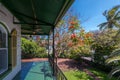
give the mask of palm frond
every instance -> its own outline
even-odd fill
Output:
[[[109,22],[105,22],[98,25],[98,26],[100,30],[103,30],[107,27],[108,23]]]
[[[114,23],[114,25],[116,28],[120,28],[120,22],[119,24],[116,20]]]
[[[114,50],[106,61],[107,64],[108,62],[108,64],[112,62],[120,60],[120,49],[115,49],[117,50]]]
[[[117,17],[114,19],[119,21],[120,20],[120,16],[118,17]]]
[[[109,17],[113,17],[118,9],[120,8],[120,5],[118,5],[112,8],[112,9],[108,11],[108,15]]]
[[[106,28],[112,29],[114,27],[114,23],[112,22],[113,23],[109,22],[108,23],[108,27]]]
[[[105,10],[103,13],[103,16],[107,17],[105,16],[107,16],[107,12],[109,11]]]
[[[118,19],[120,16],[120,11],[118,11],[115,15],[115,21],[117,17]]]
[[[119,66],[115,68],[109,73],[108,77],[111,78],[115,73],[120,72],[120,66]]]
[[[119,80],[120,80],[120,76],[116,79]]]
[[[117,55],[120,55],[120,49],[119,48],[115,50],[111,53],[110,57],[113,57]]]
[[[118,38],[119,36],[120,38],[120,28],[119,28],[116,35],[115,35],[114,39]]]
[[[115,56],[107,59],[106,62],[107,64],[108,62],[108,64],[113,62],[118,61],[120,60],[120,54],[119,56]]]
[[[108,11],[106,9],[103,13],[103,16],[105,16],[107,21],[111,20],[110,19],[109,14],[108,16]]]

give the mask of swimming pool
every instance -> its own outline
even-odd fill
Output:
[[[52,69],[49,62],[47,61],[42,61],[38,62],[22,62],[22,67],[21,71],[17,74],[13,80],[54,80],[56,79],[52,76],[53,72],[52,74]]]

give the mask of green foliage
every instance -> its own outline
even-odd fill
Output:
[[[39,47],[36,52],[36,53],[40,54],[38,53],[46,53],[46,49],[43,47]]]
[[[21,38],[22,43],[21,48],[22,48],[22,52],[25,54],[32,54],[36,53],[37,48],[38,48],[37,44],[33,41],[28,40],[24,38]]]
[[[110,79],[113,75],[116,75],[119,71],[120,73],[120,49],[116,49],[116,50],[112,52],[108,59],[106,61],[107,64],[116,64],[118,66],[114,67],[114,68],[109,74]],[[119,75],[118,80],[120,76],[120,75]]]
[[[91,49],[92,48],[90,48],[93,41],[93,34],[89,32],[85,32],[84,29],[81,28],[80,30],[81,31],[75,34],[78,34],[76,39],[78,40],[74,41],[76,42],[72,41],[73,46],[70,48],[70,53],[78,56],[79,54],[79,57],[82,56],[90,55]]]
[[[68,70],[70,71],[66,71],[64,72],[65,76],[69,79],[67,80],[96,80],[94,78],[90,76],[86,73],[82,71],[78,70],[74,71],[76,70]],[[98,77],[99,78],[101,79],[99,80],[116,80],[116,78],[113,78],[109,79],[106,73],[103,72],[93,68],[94,69],[88,69],[88,70]]]
[[[68,30],[70,33],[74,33],[75,31],[80,29],[80,22],[78,18],[76,17],[78,16],[73,16],[71,17],[70,17],[69,21],[69,25]]]
[[[87,70],[91,71],[94,75],[95,75],[102,80],[116,80],[116,78],[114,78],[114,77],[110,79],[106,73],[101,71],[94,68],[92,68]]]
[[[49,55],[46,53],[46,49],[43,47],[39,47],[36,52],[37,53],[33,55],[35,55],[35,57],[41,58],[45,58]]]
[[[108,45],[114,42],[115,43],[119,44],[119,40],[120,38],[118,36],[120,33],[120,5],[118,5],[109,10],[108,11],[106,10],[103,14],[106,18],[107,22],[105,22],[99,25],[100,29],[106,30],[109,29],[114,29],[114,28],[118,30],[118,32],[114,38],[116,38],[112,40],[114,41],[110,41],[112,42],[107,44]],[[118,48],[120,48],[120,46],[116,47],[116,45],[114,44],[111,46],[107,46],[107,49],[105,49],[109,51],[105,53],[109,53],[112,55],[107,55],[110,57],[106,60],[106,64],[107,63],[111,65],[111,63],[114,64],[112,63],[119,65],[111,71],[109,75],[109,77],[110,77],[117,73],[118,72],[120,72],[120,65],[119,67],[120,64],[119,59],[120,61],[120,57],[119,53],[120,55],[120,50],[115,50]],[[120,76],[119,76],[117,80],[120,79]],[[99,56],[98,54],[97,56]],[[104,40],[103,41],[104,43]]]
[[[80,56],[77,51],[76,53],[75,50],[71,49],[70,52],[71,53],[67,55],[68,58],[78,60],[80,59]]]
[[[77,70],[79,71],[70,70],[69,71],[65,71],[64,73],[68,80],[95,80],[93,78],[88,75],[84,72]]]
[[[37,57],[42,58],[47,57],[46,49],[43,47],[39,47],[36,42],[32,41],[33,40],[28,40],[24,38],[21,38],[22,44],[21,43],[22,54],[22,58],[30,58]]]
[[[106,61],[106,63],[111,64],[109,63],[115,62],[120,60],[120,49],[115,49],[117,50],[114,50]]]
[[[56,52],[59,57],[66,57],[75,59],[79,57],[81,56],[79,55],[84,55],[89,54],[91,50],[90,51],[90,46],[93,40],[92,33],[88,32],[84,32],[86,31],[81,27],[80,22],[80,21],[77,16],[70,15],[70,16],[68,15],[65,19],[60,21],[60,22],[55,29],[55,43],[56,41],[55,48]]]
[[[113,37],[116,35],[117,31],[115,30],[108,30],[100,32],[98,35],[95,35],[95,38],[93,43],[91,47],[94,51],[95,49],[94,58],[95,63],[104,64],[105,64],[105,58],[106,60],[105,56],[108,57],[111,53],[112,52],[119,47],[118,42],[119,44],[119,39],[114,39]]]

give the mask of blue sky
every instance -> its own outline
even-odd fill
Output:
[[[101,14],[106,10],[108,10],[115,6],[120,4],[120,0],[75,0],[75,1],[71,7],[70,9],[74,15],[80,16],[79,17],[79,18],[81,21],[81,26],[85,28],[84,29],[87,31],[91,31],[93,30],[100,29],[96,26],[99,25],[101,23],[106,21],[105,17]]]

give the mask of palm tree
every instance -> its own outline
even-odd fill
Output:
[[[108,29],[106,30],[113,29],[114,28],[118,30],[118,32],[114,38],[117,38],[117,37],[120,33],[120,5],[118,5],[114,7],[108,11],[106,10],[103,14],[106,18],[107,21],[103,23],[102,23],[99,25],[97,26],[100,27],[100,30],[104,30]],[[119,61],[120,61],[120,49],[116,49],[118,50],[113,51],[109,57],[106,61],[106,63],[108,63],[109,64],[114,62],[115,63]],[[120,66],[115,67],[109,74],[109,77],[112,77],[115,73],[120,72]],[[120,79],[120,75],[118,78],[118,80]],[[117,41],[114,39],[113,39],[113,41]]]
[[[111,63],[118,63],[116,62],[120,61],[120,49],[118,49],[113,52],[112,53],[106,61],[106,63],[110,64]],[[110,79],[112,76],[118,72],[120,72],[120,65],[116,67],[109,73],[108,77],[109,75]],[[119,76],[117,80],[119,80],[120,78],[120,76]]]
[[[108,11],[106,11],[108,10],[104,11],[103,15],[105,16],[107,21],[103,23],[102,23],[99,25],[97,26],[101,28],[99,29],[102,30],[110,28],[115,28],[113,27],[118,28],[120,28],[120,10],[119,12],[120,5],[118,5],[114,7]]]

